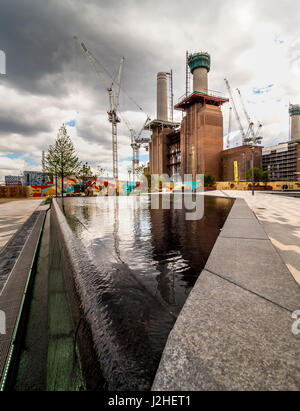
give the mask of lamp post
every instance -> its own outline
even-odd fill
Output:
[[[253,146],[251,147],[252,155],[252,196],[254,196],[254,156],[255,146]]]
[[[251,146],[252,158],[252,196],[254,196],[254,179],[254,156],[256,145],[257,147],[260,143],[261,145],[262,138],[261,136],[257,136],[253,135],[253,137],[248,137],[250,138],[245,139],[245,143]]]
[[[57,167],[55,164],[55,185],[56,199],[57,197]]]

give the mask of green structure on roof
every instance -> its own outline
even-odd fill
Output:
[[[300,105],[298,104],[296,105],[290,105],[290,107],[289,112],[291,116],[298,115],[300,115]]]
[[[209,54],[205,52],[201,52],[199,53],[191,54],[188,59],[188,63],[191,71],[193,73],[194,70],[198,68],[206,68],[208,73],[210,70],[211,62],[211,58]]]

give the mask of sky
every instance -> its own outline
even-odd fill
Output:
[[[54,142],[61,124],[65,123],[81,161],[89,161],[93,169],[100,165],[110,176],[112,171],[112,152],[111,125],[108,121],[107,112],[109,103],[107,90],[116,76],[122,55],[125,59],[120,99],[121,122],[118,127],[119,178],[127,178],[127,171],[131,166],[130,127],[139,132],[147,116],[156,118],[156,72],[173,70],[175,104],[185,92],[185,52],[207,51],[211,56],[211,70],[209,74],[209,89],[228,95],[224,81],[225,76],[229,81],[244,128],[248,126],[235,88],[240,89],[247,109],[252,120],[263,124],[263,145],[268,146],[287,141],[289,137],[288,104],[300,104],[300,2],[292,0],[212,0],[208,1],[198,0],[180,1],[168,0],[0,0],[0,181],[6,175],[17,175],[26,170],[41,170],[41,156]],[[99,77],[74,38],[74,34],[84,41],[99,63]],[[234,117],[229,143],[232,148],[242,142],[237,122]],[[224,117],[224,147],[226,147],[230,104],[226,104],[222,109]],[[147,163],[148,153],[141,149],[141,160]],[[183,113],[174,111],[174,119],[180,121]]]

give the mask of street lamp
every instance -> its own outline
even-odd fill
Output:
[[[252,156],[252,196],[254,196],[254,158],[255,146],[251,146]]]
[[[250,138],[245,139],[245,143],[247,143],[251,146],[252,158],[252,196],[254,196],[254,157],[255,149],[260,143],[261,145],[262,138],[261,136],[257,136],[253,135],[253,137],[248,137]]]

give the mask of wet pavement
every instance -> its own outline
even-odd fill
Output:
[[[23,199],[23,200],[4,202],[6,203],[0,203],[0,251],[7,243],[14,234],[19,230],[22,225],[30,216],[36,209],[41,204],[42,200],[40,199]]]
[[[237,191],[229,190],[227,191],[211,191],[208,195],[225,196],[243,198],[256,215],[275,248],[279,254],[296,281],[300,284],[300,198],[290,197],[283,196],[281,193],[277,194],[267,194],[260,192],[256,192],[254,198],[250,191]]]

